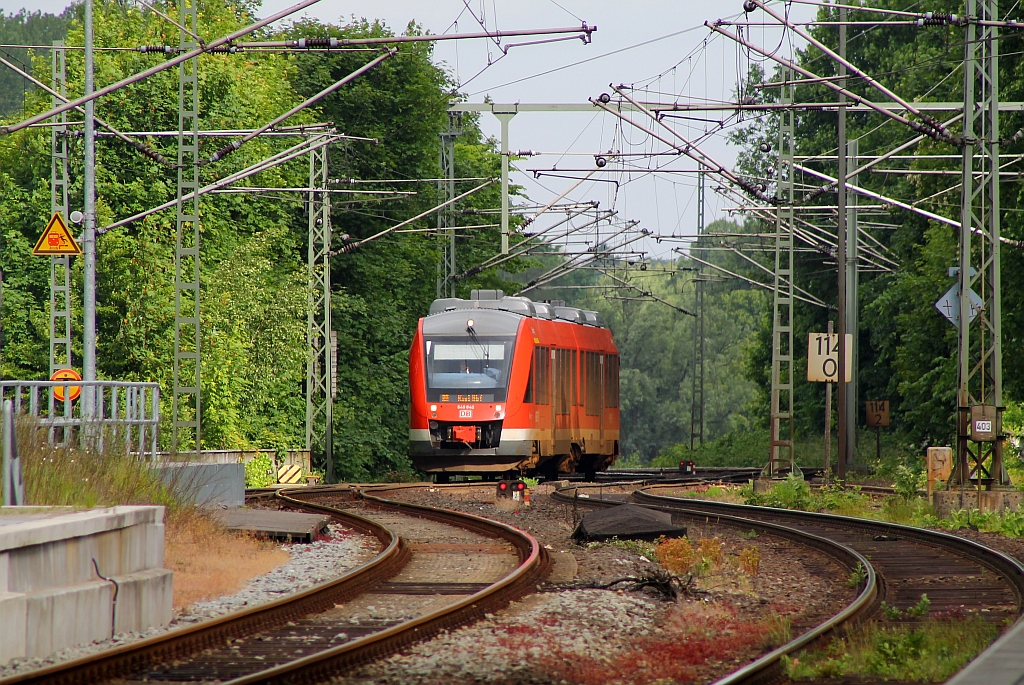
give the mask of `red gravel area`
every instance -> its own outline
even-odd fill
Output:
[[[496,503],[492,491],[485,488],[423,488],[390,492],[387,497],[458,510],[509,523],[534,535],[555,559],[555,569],[544,590],[478,623],[438,637],[399,655],[366,667],[341,681],[348,683],[514,683],[601,684],[605,683],[712,682],[789,638],[837,614],[855,595],[844,582],[848,573],[824,555],[771,536],[750,536],[749,532],[709,523],[690,528],[688,536],[694,543],[705,537],[719,537],[724,555],[723,563],[695,583],[695,593],[672,603],[651,592],[612,591],[586,588],[652,570],[657,566],[633,551],[610,545],[577,545],[569,537],[581,513],[550,499],[551,486],[541,486],[533,490],[531,507],[514,510],[510,502]],[[760,571],[752,576],[736,567],[737,554],[753,546],[760,556]]]

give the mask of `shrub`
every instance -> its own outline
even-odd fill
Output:
[[[702,560],[706,560],[709,565],[713,567],[717,567],[721,565],[724,557],[721,542],[718,537],[703,538],[698,541],[698,552]]]
[[[277,480],[273,462],[269,456],[264,454],[260,454],[245,464],[245,486],[248,488],[263,488],[276,483]]]
[[[758,548],[751,546],[743,549],[740,553],[738,559],[738,567],[748,575],[753,576],[757,575],[759,571],[760,560],[760,556]]]
[[[669,571],[680,575],[688,573],[690,569],[698,559],[697,553],[690,541],[686,537],[674,538],[668,538],[662,537],[658,539],[655,554],[658,561],[663,567]]]

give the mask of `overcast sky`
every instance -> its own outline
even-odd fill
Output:
[[[478,17],[488,29],[518,29],[598,25],[591,45],[574,40],[512,48],[506,56],[492,41],[476,40],[441,42],[436,46],[436,59],[454,74],[471,103],[489,97],[496,102],[584,103],[609,89],[609,83],[645,86],[647,99],[682,100],[695,99],[730,100],[747,58],[738,55],[736,47],[711,33],[702,23],[742,14],[742,0],[625,1],[621,0],[446,0],[376,0],[370,4],[340,0],[322,0],[301,13],[323,21],[345,23],[353,17],[379,18],[400,34],[411,20],[433,33],[481,31]],[[518,161],[513,181],[526,186],[531,199],[543,203],[551,200],[576,181],[545,176],[535,180],[531,169],[592,169],[596,153],[610,150],[635,151],[665,150],[665,146],[605,113],[520,113],[510,125],[510,148],[551,153]],[[655,233],[693,235],[696,217],[695,180],[692,174],[602,174],[604,178],[620,183],[586,182],[569,195],[574,199],[595,199],[618,210],[620,219],[635,219]],[[719,133],[701,144],[705,151],[731,166],[737,153]],[[676,125],[688,137],[698,137],[716,124],[684,120]],[[24,4],[28,10],[62,11],[65,0],[30,0]],[[723,214],[722,208],[733,204],[709,192],[708,223]],[[751,39],[774,49],[781,35],[754,28]],[[293,4],[293,0],[265,0],[262,10],[264,16]],[[484,115],[480,121],[486,133],[497,137],[500,125],[492,115]],[[797,18],[811,18],[814,8],[796,4],[793,14]],[[672,246],[648,241],[647,250],[663,256]],[[676,159],[673,169],[693,169],[695,165]],[[787,54],[793,47],[785,40],[779,51]],[[504,42],[523,42],[535,39],[523,38]],[[726,114],[708,117],[720,121]],[[4,9],[17,10],[20,2]]]

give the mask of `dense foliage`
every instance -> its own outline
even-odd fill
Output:
[[[300,447],[304,442],[307,289],[306,262],[307,220],[302,196],[294,193],[205,194],[202,201],[203,443],[206,448]],[[333,321],[339,334],[340,372],[335,431],[335,458],[341,477],[363,478],[407,469],[407,353],[414,326],[434,295],[439,252],[437,238],[414,233],[391,236],[333,260]],[[435,183],[387,183],[438,177],[438,134],[448,128],[446,105],[454,94],[448,76],[431,62],[428,44],[415,44],[286,123],[329,122],[349,137],[330,146],[330,178],[380,180],[380,184],[343,187],[416,192],[397,201],[364,194],[334,195],[332,219],[339,248],[342,234],[363,238],[436,205]],[[160,381],[167,399],[172,379],[175,214],[173,208],[104,234],[98,241],[98,362],[101,377]],[[49,133],[43,129],[31,129],[0,138],[0,265],[4,273],[0,376],[39,379],[47,374],[48,263],[29,253],[50,212]],[[248,129],[281,113],[375,57],[377,52],[281,54],[259,52],[199,58],[201,129]],[[98,139],[97,206],[99,227],[175,198],[175,171],[143,156],[114,138]],[[178,73],[171,69],[98,101],[97,115],[123,131],[177,130]],[[178,44],[178,29],[150,14],[115,2],[96,3],[96,46]],[[473,118],[465,118],[456,152],[459,178],[493,177],[499,164],[491,141],[483,139]],[[255,139],[221,161],[201,167],[201,183],[209,183],[299,142],[299,138],[272,137]],[[223,35],[254,21],[247,3],[200,2],[200,31],[205,38]],[[97,52],[97,85],[109,84],[161,61],[161,55],[125,52]],[[285,36],[389,36],[387,26],[362,20],[340,27],[305,20],[288,27]],[[250,178],[244,185],[263,187],[308,186],[309,159],[302,157]],[[460,240],[460,256],[469,266],[495,250],[496,230],[481,227]],[[81,209],[81,143],[71,138],[71,209]],[[71,94],[81,94],[82,53],[70,53],[67,66]],[[491,186],[461,203],[460,209],[497,206],[497,189]],[[11,119],[48,109],[50,99],[35,92]],[[147,142],[169,159],[176,159],[176,139],[153,137]],[[201,140],[201,157],[208,157],[231,139],[207,137]],[[496,276],[486,272],[459,287],[501,286]],[[33,67],[40,80],[49,81],[49,57],[37,57]],[[82,44],[82,22],[74,20],[67,36],[70,45]],[[81,300],[75,294],[75,340],[80,341]],[[407,227],[421,230],[437,224],[435,214]],[[459,225],[482,225],[485,219],[468,215]],[[81,260],[74,260],[74,277],[80,294]],[[460,182],[457,192],[470,189],[479,182]],[[81,360],[80,342],[75,343],[74,361]],[[166,13],[177,17],[178,9],[167,3]]]
[[[0,45],[51,45],[54,40],[64,39],[71,16],[71,7],[60,15],[24,11],[5,14],[4,10],[0,8]],[[22,108],[27,93],[36,89],[26,78],[3,66],[0,70],[0,116],[9,116]],[[49,52],[20,48],[0,48],[0,56],[26,71],[32,72],[32,54],[42,54],[48,59]]]
[[[868,217],[861,226],[896,265],[889,271],[867,268],[860,275],[860,399],[890,399],[894,428],[906,441],[916,444],[948,444],[954,433],[957,346],[956,329],[932,306],[953,283],[946,269],[958,263],[958,229],[897,208],[890,208],[887,215]],[[857,26],[849,29],[848,59],[908,101],[960,102],[963,98],[964,28],[899,26],[875,28]],[[1021,400],[1021,330],[1024,251],[1004,245],[1002,249],[1002,298],[1004,403]],[[901,200],[932,198],[918,203],[922,208],[958,221],[960,203],[959,176],[887,174],[870,172],[859,175],[858,185]],[[916,132],[875,114],[849,113],[848,139],[858,139],[861,159],[886,152],[916,136]],[[744,147],[739,168],[760,177],[775,161],[777,119],[766,115],[740,130],[732,139]],[[797,155],[835,155],[837,118],[835,111],[797,110]],[[798,257],[797,283],[830,304],[837,301],[835,262],[826,254],[804,253]],[[823,423],[823,393],[819,385],[805,382],[803,366],[796,371],[797,425],[801,435],[818,434]],[[1019,34],[1005,34],[1000,41],[1000,100],[1021,100],[1024,84],[1014,56],[1022,46]],[[949,159],[887,161],[878,168],[959,170],[961,149],[927,139],[904,154],[951,155]],[[1001,189],[1002,235],[1014,239],[1024,236],[1019,179],[1004,176]],[[798,302],[795,320],[796,359],[805,360],[807,332],[826,330],[826,320],[835,313]],[[764,317],[747,375],[766,391],[770,386],[770,317]],[[811,71],[826,78],[837,74],[836,63],[812,46],[800,52],[798,62]],[[798,102],[833,102],[836,96],[818,83],[797,88]],[[928,2],[914,6],[914,11],[965,12],[959,3]],[[1024,122],[1018,112],[1001,114],[1002,135],[1009,138]],[[878,103],[887,99],[860,79],[850,79],[850,89]],[[834,50],[838,44],[835,25],[814,27],[813,35]],[[803,164],[835,177],[835,161],[809,160]],[[752,97],[776,101],[778,89],[748,89]],[[756,68],[749,74],[749,84],[778,80],[781,71],[767,78]],[[896,0],[872,0],[872,6],[905,10],[905,4]],[[1024,152],[1020,141],[1002,146],[1003,155]],[[835,192],[822,196],[816,203],[835,205]],[[822,8],[819,18],[835,20],[835,9]],[[759,142],[771,142],[773,151],[769,156],[759,151]],[[1000,17],[1013,10],[1010,2],[1000,2]],[[802,175],[798,181],[819,186],[819,179]],[[761,394],[762,414],[767,410],[768,394]],[[851,21],[860,21],[858,12],[851,11]],[[824,226],[835,234],[834,220]],[[959,119],[949,129],[959,133]]]

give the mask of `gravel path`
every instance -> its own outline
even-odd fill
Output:
[[[131,643],[232,612],[278,599],[341,575],[346,571],[371,559],[377,551],[376,540],[356,533],[341,525],[331,524],[328,537],[309,544],[295,544],[282,546],[292,555],[290,561],[268,573],[252,579],[247,586],[235,594],[197,603],[176,615],[168,626],[138,633],[132,632],[118,634],[107,640],[69,648],[45,658],[29,657],[15,659],[0,667],[0,678],[9,676],[67,661]]]

